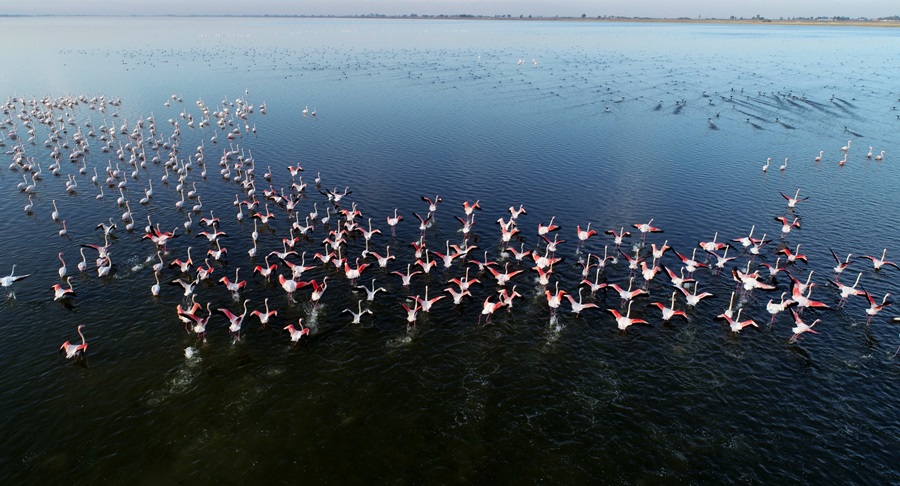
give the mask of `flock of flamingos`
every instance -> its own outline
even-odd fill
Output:
[[[657,309],[661,322],[687,319],[691,308],[708,305],[703,279],[712,274],[732,277],[735,286],[727,305],[718,316],[733,334],[750,327],[772,327],[782,314],[791,324],[790,342],[820,331],[828,310],[842,305],[849,299],[866,299],[866,324],[888,306],[890,294],[874,296],[859,285],[867,272],[893,272],[900,267],[887,259],[887,249],[875,255],[837,255],[827,286],[812,281],[813,271],[801,275],[797,262],[807,260],[800,246],[787,244],[790,233],[801,226],[796,209],[807,203],[799,190],[785,195],[785,214],[772,216],[778,223],[722,239],[716,232],[693,248],[672,249],[652,220],[599,231],[589,223],[564,231],[551,220],[526,224],[527,209],[520,205],[489,225],[475,225],[482,201],[444,201],[440,196],[422,197],[421,207],[379,216],[364,214],[348,188],[328,188],[318,173],[308,186],[299,165],[257,164],[251,153],[234,142],[257,131],[251,117],[267,113],[265,103],[255,108],[247,96],[210,106],[198,99],[196,120],[187,108],[161,124],[153,115],[120,122],[119,99],[80,96],[36,99],[9,98],[3,105],[5,136],[1,143],[11,162],[7,170],[21,174],[18,190],[28,198],[23,212],[48,211],[63,244],[76,245],[81,258],[76,271],[106,278],[117,271],[113,261],[117,233],[143,234],[153,274],[146,276],[150,294],[181,291],[185,300],[172,311],[172,319],[202,343],[210,327],[224,326],[237,343],[249,317],[263,326],[278,325],[295,344],[316,331],[303,322],[278,322],[278,309],[265,298],[253,311],[241,292],[280,288],[286,293],[285,306],[304,305],[309,316],[317,312],[331,280],[349,280],[351,305],[343,310],[352,324],[362,324],[376,299],[396,300],[397,321],[412,331],[422,316],[440,306],[475,307],[479,324],[488,324],[495,313],[543,295],[552,326],[561,314],[611,316],[622,333],[635,324],[649,325],[648,320],[632,316],[634,302]],[[111,217],[98,211],[95,241],[70,242],[66,218],[52,198],[95,193],[96,200],[114,198],[122,214]],[[154,184],[176,188],[177,200],[165,216],[179,219],[175,228],[140,217],[132,211],[154,204]],[[228,231],[237,225],[253,225],[246,251],[253,268],[226,270]],[[198,189],[214,177],[237,189],[231,210],[207,207]],[[77,297],[62,250],[57,282],[49,286],[55,301],[70,302]],[[203,281],[219,283],[233,296],[236,312],[201,298]],[[84,358],[88,348],[84,323],[75,327],[81,341],[66,341],[59,348],[66,358]],[[205,130],[202,143],[186,158],[181,130]],[[560,288],[561,269],[580,269],[577,287]],[[16,266],[0,282],[12,300],[14,283],[32,274],[16,274]],[[439,224],[459,235],[457,241],[434,241],[432,228]],[[177,237],[191,239],[186,254],[169,249]],[[397,227],[417,236],[411,241],[398,241]],[[289,177],[291,186],[275,188],[271,180]],[[99,113],[103,123],[95,127],[90,116],[75,112]],[[318,115],[307,107],[300,114],[308,119]],[[174,94],[164,107],[183,103]],[[851,141],[839,151],[850,153]],[[281,229],[280,242],[271,227]],[[189,358],[196,350],[190,346],[185,351]],[[484,299],[472,297],[477,288]],[[172,130],[163,135],[160,124]],[[454,217],[437,217],[447,211]]]

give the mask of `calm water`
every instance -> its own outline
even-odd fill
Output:
[[[14,284],[1,309],[5,352],[0,472],[15,483],[219,481],[424,482],[775,482],[884,484],[900,482],[897,384],[900,337],[889,306],[866,324],[867,299],[853,296],[840,307],[829,253],[899,257],[896,185],[900,41],[892,29],[493,22],[88,18],[0,20],[8,37],[0,83],[9,98],[0,175],[0,270],[32,275]],[[552,220],[562,228],[550,285],[576,294],[587,253],[619,255],[601,272],[600,281],[628,287],[629,268],[604,230],[650,221],[665,231],[646,238],[689,255],[699,242],[768,234],[771,241],[750,264],[775,263],[778,249],[800,245],[810,261],[787,265],[797,280],[815,282],[812,297],[833,307],[801,314],[820,331],[791,342],[793,320],[783,312],[769,328],[766,302],[791,289],[788,274],[778,273],[775,292],[755,291],[734,304],[761,326],[734,335],[717,316],[729,306],[732,267],[745,268],[751,256],[737,243],[723,272],[697,270],[699,290],[715,294],[666,324],[650,302],[668,302],[673,288],[662,273],[633,304],[632,315],[650,322],[619,331],[609,309],[623,309],[615,291],[583,292],[584,301],[600,305],[574,317],[566,301],[553,317],[530,261],[509,263],[520,299],[479,326],[480,305],[499,288],[490,275],[459,259],[403,286],[392,270],[405,271],[420,233],[415,215],[429,212],[422,196],[443,198],[424,239],[430,250],[444,253],[447,244],[478,246],[469,257],[506,263],[497,218],[509,219],[508,207],[525,205],[514,247],[546,251],[536,229]],[[305,188],[295,213],[334,211],[312,181],[320,173],[322,190],[350,188],[340,207],[360,209],[359,224],[380,229],[369,250],[397,256],[386,269],[367,268],[357,283],[384,285],[359,325],[343,310],[366,298],[333,265],[313,260],[339,215],[295,244],[312,267],[302,279],[329,280],[322,302],[312,307],[309,288],[297,290],[293,304],[279,285],[251,272],[267,252],[280,251],[294,220],[262,191],[292,192],[288,166],[300,163]],[[148,216],[164,230],[179,228],[163,260],[202,258],[214,246],[196,237],[210,211],[220,218],[228,256],[196,290],[197,301],[214,309],[205,342],[184,331],[174,309],[185,302],[176,267],[161,271],[162,294],[152,297],[156,246],[141,238]],[[408,331],[402,306],[409,296],[439,295],[468,269],[480,282],[460,307],[442,299]],[[248,208],[237,221],[235,163],[254,170],[256,196],[276,217],[259,227],[258,257],[249,257],[254,226]],[[899,291],[900,270],[857,259],[839,278],[847,285],[856,280],[877,299]],[[98,278],[95,251],[86,248],[87,272],[78,272],[80,244],[104,244],[98,224],[111,218],[119,224],[111,243],[112,275]],[[49,125],[37,123],[31,100],[76,100],[84,101],[50,111],[61,139],[59,176],[53,176]],[[261,310],[265,299],[279,313],[265,329],[249,314],[237,342],[218,308]],[[179,164],[191,161],[184,190],[201,196],[178,211],[175,171],[163,185],[164,163],[173,153]],[[116,189],[105,184],[107,166],[120,168],[136,229],[126,232]],[[90,351],[78,363],[56,355],[60,342],[77,340],[76,325],[84,324]],[[52,301],[62,251],[77,298]],[[29,215],[21,165],[41,165]],[[469,239],[461,233],[464,200],[481,204]],[[365,249],[365,239],[354,231],[341,251],[352,265]],[[247,284],[236,301],[218,279],[238,270]],[[134,179],[127,149],[120,161],[115,151],[129,143],[148,161]],[[312,330],[295,347],[283,327],[301,318]],[[201,105],[223,114],[226,129],[204,125]],[[803,226],[782,238],[776,216],[798,217]],[[579,251],[575,228],[589,224],[600,232]],[[69,162],[78,131],[90,148],[75,164]],[[392,238],[385,220],[396,207],[404,218]],[[779,193],[792,194],[810,197],[791,211]],[[660,262],[677,272],[683,265],[671,251]],[[231,180],[221,177],[219,161],[227,151]],[[54,199],[69,234],[51,219]],[[232,114],[248,103],[255,108],[243,121]],[[181,226],[190,212],[195,225],[187,235]],[[853,140],[844,166],[839,165],[847,140]],[[152,180],[150,203],[139,204]],[[621,247],[631,254],[637,235]]]

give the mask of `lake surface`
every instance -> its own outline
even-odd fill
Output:
[[[861,272],[859,284],[880,304],[886,293],[899,293],[900,269],[874,264],[859,256],[898,258],[898,38],[893,29],[490,21],[201,18],[0,18],[7,43],[0,85],[8,97],[0,165],[0,271],[20,274],[1,306],[6,372],[0,378],[0,470],[13,484],[312,480],[322,483],[840,482],[845,484],[896,484],[900,480],[898,310],[888,306],[867,322],[865,297],[840,301],[831,251],[854,259],[839,281],[850,286]],[[650,257],[650,245],[666,243],[688,257],[715,264],[697,244],[753,236],[771,241],[754,256],[734,241],[723,270],[700,268],[693,274],[698,291],[714,294],[688,309],[680,291],[674,302],[688,316],[664,323],[652,301],[668,304],[675,289],[663,271],[649,282],[632,270],[606,230],[631,229],[620,250]],[[744,294],[739,288],[732,308],[760,325],[733,332],[717,317],[728,307],[735,284],[731,269],[786,263],[782,248],[807,255],[786,267],[831,309],[806,309],[800,315],[815,330],[794,340],[790,312],[779,313],[771,326],[765,303],[791,293],[786,271],[762,280],[777,287]],[[298,280],[327,280],[327,289],[315,307],[310,286],[290,299],[275,279],[252,272],[266,254],[283,251],[295,218],[263,191],[299,194],[294,213],[329,218],[294,244],[310,267]],[[217,216],[227,257],[195,288],[195,300],[212,311],[204,341],[177,319],[176,306],[191,304],[174,280],[196,276],[168,265],[191,252],[195,265],[218,247],[199,236],[201,217]],[[397,257],[381,270],[371,254],[364,258],[366,241],[360,231],[346,235],[340,256],[373,264],[352,284],[343,271],[312,258],[344,220],[322,192],[348,192],[339,207],[382,232],[371,237],[369,251]],[[583,302],[599,305],[574,316],[567,300],[553,313],[544,292],[567,291],[578,299],[584,260],[608,252],[609,260],[596,281],[648,290],[634,299],[630,316],[649,321],[620,331],[611,311],[627,312],[615,290],[582,288]],[[524,204],[514,248],[549,254],[537,225],[561,226],[548,287],[542,287],[531,258],[518,262],[503,243],[497,221]],[[446,253],[447,245],[478,247],[446,268],[440,256],[428,275],[416,275],[407,289],[393,272],[415,263],[414,247],[421,235],[415,214],[428,215],[422,196],[442,198],[423,237],[429,251]],[[506,286],[523,295],[478,322],[485,298],[495,302],[502,287],[472,260],[520,271]],[[157,247],[142,235],[149,220],[169,232],[159,297],[151,296]],[[248,313],[238,341],[219,309],[264,310],[264,302],[279,313],[265,326]],[[105,245],[100,223],[114,221],[110,275],[98,277],[97,251],[80,245]],[[250,257],[254,227],[248,192],[236,179],[253,178],[258,211],[274,214],[267,224],[258,224],[257,256]],[[76,326],[83,324],[89,349],[80,361],[56,355],[61,342],[79,343]],[[409,296],[446,296],[408,327]],[[77,297],[54,302],[61,252]],[[444,289],[469,272],[471,296],[457,307]],[[295,346],[284,327],[301,319],[311,329]],[[237,299],[217,280],[224,276],[247,281]],[[480,201],[467,237],[462,203]],[[387,289],[371,302],[353,285],[373,284]],[[672,250],[659,262],[677,274],[683,265]],[[128,200],[135,229],[127,231],[118,197]],[[575,228],[589,225],[600,233],[580,245]],[[631,225],[650,222],[664,231],[645,235]],[[779,215],[802,226],[782,236]],[[779,193],[809,197],[792,209]],[[181,209],[176,168],[186,165]],[[344,309],[373,311],[356,324]],[[392,237],[386,217],[403,216]],[[16,186],[34,184],[31,213],[27,193]],[[292,272],[275,255],[276,275]],[[76,155],[76,138],[87,140],[87,151]]]

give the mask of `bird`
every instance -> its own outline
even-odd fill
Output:
[[[77,327],[77,332],[82,340],[81,344],[75,345],[70,343],[70,341],[66,341],[60,346],[59,351],[61,353],[65,352],[66,359],[70,359],[74,358],[79,359],[83,357],[87,349],[88,345],[82,331],[86,326],[82,324]]]
[[[885,307],[892,305],[892,303],[887,300],[891,293],[886,293],[882,300],[880,304],[876,302],[875,298],[868,292],[864,290],[864,295],[869,302],[869,307],[865,311],[867,316],[867,323],[877,314]]]
[[[586,303],[586,304],[582,302],[582,289],[580,286],[578,292],[579,297],[578,302],[569,294],[564,295],[569,301],[572,308],[572,313],[579,317],[581,311],[582,312],[584,309],[593,308],[598,308],[599,306],[593,303]]]
[[[792,343],[796,342],[800,335],[807,332],[818,334],[819,333],[811,328],[821,321],[821,319],[816,319],[813,323],[808,325],[804,323],[800,316],[797,312],[792,310],[792,314],[794,318],[795,323],[795,327],[792,328],[793,336],[788,340]]]
[[[259,320],[262,327],[266,327],[268,324],[270,318],[278,315],[278,310],[269,310],[268,302],[268,298],[265,298],[264,302],[265,308],[265,312],[261,312],[258,310],[251,311],[251,315],[255,315]]]
[[[729,323],[731,331],[734,333],[739,333],[743,329],[748,326],[760,327],[753,321],[749,319],[744,321],[740,321],[740,318],[743,308],[740,308],[736,318],[732,320],[730,317],[723,315],[717,316],[723,318]]]
[[[481,324],[481,318],[485,316],[485,324],[489,323],[491,317],[493,313],[504,305],[502,301],[496,302],[490,302],[490,296],[487,296],[482,306],[482,310],[479,316],[478,323]]]
[[[779,191],[783,198],[788,201],[788,207],[792,209],[795,207],[797,203],[809,199],[809,196],[801,198],[799,196],[800,189],[798,188],[796,192],[794,197],[791,197]]]
[[[361,300],[356,303],[358,303],[358,311],[354,312],[349,308],[342,310],[341,314],[342,313],[350,313],[353,318],[351,324],[360,324],[361,317],[365,314],[373,314],[373,312],[368,308],[364,310],[361,308],[362,302]]]
[[[696,307],[700,300],[707,297],[712,297],[713,294],[706,292],[700,293],[698,296],[697,291],[699,285],[695,283],[693,293],[689,293],[686,289],[682,287],[680,288],[682,292],[686,298],[686,304],[691,307]]]
[[[612,313],[616,321],[617,325],[620,330],[624,331],[630,326],[634,324],[643,324],[650,325],[647,321],[642,319],[632,318],[630,316],[631,309],[633,302],[629,302],[626,314],[624,316],[619,313],[616,309],[606,309]]]
[[[849,253],[844,261],[841,260],[833,250],[829,249],[829,250],[836,262],[836,265],[833,269],[834,273],[836,277],[840,275],[852,262],[851,261],[852,253]]]
[[[11,272],[8,276],[0,277],[0,287],[6,288],[8,293],[9,290],[16,281],[22,280],[32,275],[31,274],[21,275],[15,275],[15,271],[16,265],[13,265]]]
[[[243,306],[244,312],[240,315],[235,315],[230,310],[223,308],[218,308],[217,311],[223,313],[230,322],[229,328],[229,332],[236,336],[236,340],[240,340],[240,334],[242,323],[248,311],[247,306],[250,300],[248,299],[244,301]]]
[[[54,291],[54,301],[58,301],[77,296],[71,284],[71,277],[67,277],[66,282],[69,286],[67,289],[62,287],[60,284],[55,284],[51,287]]]
[[[58,270],[58,274],[60,278],[61,279],[65,279],[65,278],[67,274],[67,269],[65,261],[63,259],[63,254],[64,253],[60,252],[58,254],[58,258],[61,262],[61,266]]]
[[[785,157],[784,163],[779,168],[780,171],[785,171],[788,165],[788,162],[789,158],[787,157]]]
[[[673,291],[671,298],[671,303],[669,307],[667,307],[661,302],[654,302],[650,304],[660,309],[662,313],[662,318],[663,322],[668,322],[672,317],[679,316],[687,320],[686,312],[680,310],[676,310],[674,306],[675,302],[676,292]]]
[[[875,271],[879,271],[885,265],[900,269],[900,266],[893,262],[885,260],[886,252],[886,248],[885,248],[881,257],[882,258],[878,258],[870,255],[865,255],[861,257],[872,261],[873,265]]]
[[[781,299],[779,303],[775,303],[773,299],[769,300],[766,306],[767,311],[772,315],[769,325],[771,326],[773,324],[777,314],[784,311],[788,308],[797,303],[791,299],[784,299],[788,292],[783,292],[781,295]]]
[[[814,161],[818,162],[822,160],[822,157],[824,153],[824,151],[820,151],[818,156],[815,157]]]
[[[309,328],[304,326],[302,323],[303,319],[299,318],[298,324],[299,326],[299,330],[292,325],[285,326],[283,329],[288,331],[290,336],[291,341],[296,345],[303,336],[307,336],[310,332]]]

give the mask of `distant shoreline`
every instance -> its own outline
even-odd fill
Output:
[[[687,18],[603,17],[546,17],[484,16],[463,14],[457,15],[382,15],[378,14],[358,15],[230,15],[226,14],[208,15],[167,15],[163,14],[145,15],[92,15],[88,14],[70,15],[50,14],[46,15],[34,14],[0,14],[0,18],[80,18],[103,17],[160,18],[263,18],[333,19],[413,20],[460,20],[483,21],[536,21],[602,23],[674,23],[697,24],[739,25],[819,26],[838,27],[866,27],[895,28],[900,27],[900,20],[886,19],[861,20],[823,19],[777,19],[753,18],[749,19]]]

